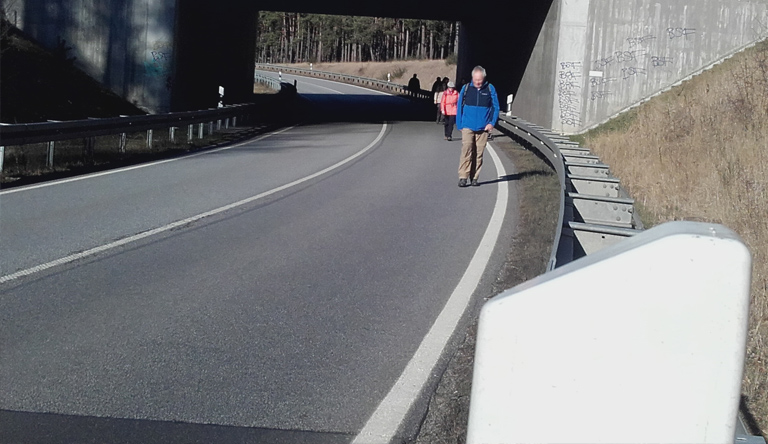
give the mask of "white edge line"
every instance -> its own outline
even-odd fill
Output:
[[[34,185],[27,186],[0,191],[0,195],[4,195],[37,189],[57,185],[105,176],[163,164],[210,154],[235,148],[252,143],[258,142],[272,136],[277,135],[290,130],[297,126],[293,125],[263,135],[237,144],[190,154],[184,155],[177,157],[120,168],[112,169],[101,172],[88,174],[65,179],[57,180]]]
[[[311,180],[336,169],[360,157],[373,148],[383,137],[389,124],[383,123],[380,132],[373,141],[360,151],[335,164],[313,174],[259,194],[200,214],[140,233],[100,246],[92,248],[82,252],[69,255],[65,257],[0,277],[0,284],[4,283],[54,267],[72,262],[99,253],[161,233],[168,231],[173,229],[247,204]]]
[[[496,204],[486,231],[464,274],[446,304],[398,379],[351,444],[380,444],[392,441],[416,399],[424,388],[458,323],[465,311],[487,266],[500,234],[506,212],[509,191],[507,182],[502,181],[498,183]],[[506,172],[498,156],[492,146],[488,143],[488,150],[496,166],[499,178],[505,176]]]

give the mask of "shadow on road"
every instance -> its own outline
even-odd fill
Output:
[[[257,442],[267,444],[273,443],[322,444],[348,443],[353,437],[347,434],[226,426],[211,424],[196,424],[167,421],[145,420],[64,415],[57,414],[20,412],[0,410],[0,422],[4,425],[0,431],[0,442],[6,443],[49,444],[92,443],[130,444],[138,443],[147,444],[195,444]]]
[[[399,96],[363,94],[356,95],[350,94],[341,95],[333,94],[302,94],[297,96],[294,109],[295,117],[304,122],[318,123],[333,122],[372,122],[395,121],[434,121],[435,113],[435,105],[427,101],[411,99]]]

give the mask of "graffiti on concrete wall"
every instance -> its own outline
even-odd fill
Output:
[[[667,52],[677,50],[684,51],[688,41],[696,37],[696,29],[685,27],[668,27],[657,32],[627,37],[623,41],[622,48],[618,48],[609,54],[592,61],[589,85],[589,97],[592,102],[609,98],[613,93],[607,89],[609,83],[618,82],[633,82],[642,81],[654,70],[667,68],[675,65],[676,58],[668,54],[658,54],[663,51]],[[678,41],[682,43],[672,43],[672,48],[663,42]]]
[[[656,39],[656,36],[652,35],[644,35],[646,36],[634,37],[630,37],[626,39],[627,44],[630,49],[635,48],[639,46],[646,46],[650,42]]]
[[[558,78],[558,86],[557,90],[560,122],[564,125],[577,126],[581,124],[581,114],[582,62],[561,62],[559,67]]]
[[[166,83],[166,87],[170,89],[172,78],[171,74],[172,64],[172,48],[169,42],[159,41],[152,44],[147,52],[147,56],[144,62],[145,73],[146,77],[164,79]]]
[[[696,28],[677,28],[668,28],[667,31],[668,39],[672,40],[680,38],[685,38],[696,33]]]

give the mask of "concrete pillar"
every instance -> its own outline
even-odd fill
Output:
[[[219,101],[218,86],[223,86],[225,90],[224,104],[242,103],[249,100],[253,94],[253,76],[255,56],[257,9],[253,2],[241,2],[233,0],[224,0],[217,2],[210,2],[199,0],[187,0],[178,4],[175,63],[175,74],[172,99],[172,108],[177,111],[217,107]]]
[[[546,18],[552,0],[538,2],[530,2],[525,5],[525,11],[515,14],[495,13],[491,10],[462,21],[460,26],[459,49],[456,79],[470,81],[472,68],[477,65],[483,66],[488,71],[488,80],[496,87],[500,103],[503,103],[508,94],[516,94],[524,74],[529,59],[536,44],[536,38]]]
[[[557,53],[560,17],[560,0],[555,0],[552,4],[543,26],[539,34],[537,42],[528,64],[513,104],[512,113],[530,121],[548,128],[552,127],[552,114],[555,101],[557,78]]]
[[[557,76],[556,101],[552,116],[553,128],[565,133],[572,133],[577,131],[583,124],[584,95],[588,85],[589,67],[584,60],[587,49],[587,43],[588,27],[590,23],[590,0],[564,0],[560,6],[560,25],[557,50]]]
[[[19,27],[49,49],[58,50],[63,57],[74,59],[75,65],[122,97],[149,112],[169,111],[173,72],[174,35],[176,8],[176,0],[14,0],[5,4],[7,12]]]

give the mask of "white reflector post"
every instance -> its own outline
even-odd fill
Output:
[[[720,225],[685,222],[673,222],[656,227],[524,284],[489,301],[481,311],[475,361],[467,442],[471,444],[511,443],[733,443],[746,347],[751,264],[749,251],[735,233]]]

